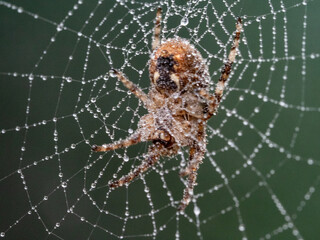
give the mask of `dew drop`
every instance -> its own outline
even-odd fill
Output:
[[[109,73],[111,77],[116,77],[116,75],[114,71],[112,70],[111,69]]]
[[[62,182],[61,186],[64,188],[68,187],[67,186],[67,183],[66,182]]]
[[[1,232],[0,235],[0,237],[5,237],[5,233],[3,232]]]
[[[240,224],[242,225],[239,225],[239,231],[243,232],[245,229],[244,225]]]
[[[187,17],[183,17],[181,20],[180,24],[183,26],[187,26],[189,22],[189,21]]]
[[[194,209],[194,214],[197,216],[199,216],[200,212],[200,208],[197,206],[195,206]]]
[[[270,68],[271,71],[275,71],[275,66],[273,64]]]
[[[57,26],[57,30],[58,32],[62,31],[64,26],[63,27],[63,23],[61,23]]]

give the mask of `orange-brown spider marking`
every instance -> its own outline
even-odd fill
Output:
[[[239,44],[242,25],[240,17],[236,24],[236,32],[231,50],[225,64],[213,95],[209,91],[209,76],[208,68],[199,51],[186,40],[176,37],[161,43],[161,8],[157,12],[155,24],[151,58],[149,64],[149,75],[151,82],[149,93],[145,94],[141,89],[130,81],[119,70],[112,70],[113,75],[117,77],[135,96],[143,102],[148,111],[139,121],[137,130],[125,139],[100,146],[93,145],[92,150],[96,152],[103,152],[131,146],[140,142],[152,141],[144,161],[128,174],[117,180],[112,180],[109,184],[109,188],[116,188],[128,184],[158,162],[161,156],[175,156],[181,147],[189,147],[189,161],[187,167],[179,172],[181,177],[187,176],[187,181],[183,196],[178,208],[181,212],[185,209],[192,199],[199,166],[204,158],[206,150],[206,128],[207,120],[211,118],[218,108],[225,87],[225,83],[229,77]]]

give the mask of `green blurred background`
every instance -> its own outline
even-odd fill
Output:
[[[227,1],[157,1],[78,1],[20,1],[8,2],[0,1],[0,50],[1,54],[0,65],[0,233],[7,239],[252,239],[319,239],[320,231],[317,227],[320,220],[319,200],[320,162],[320,112],[319,53],[319,1],[286,0],[282,1],[255,1],[251,0]],[[241,15],[245,24],[238,59],[218,115],[208,122],[208,153],[199,171],[198,184],[195,190],[196,199],[182,215],[177,214],[176,207],[182,197],[184,186],[178,175],[180,163],[187,159],[187,151],[173,159],[164,159],[141,180],[137,180],[128,186],[111,191],[106,185],[116,172],[118,177],[127,173],[142,160],[149,144],[143,143],[128,149],[104,154],[92,154],[90,145],[110,142],[128,136],[146,110],[118,81],[107,74],[111,67],[120,69],[135,83],[147,91],[149,84],[147,64],[149,57],[156,6],[162,6],[164,14],[163,35],[168,38],[176,35],[189,39],[207,60],[213,82],[217,81],[222,63],[229,50],[236,16]],[[188,25],[181,26],[181,19],[188,15]],[[123,162],[127,155],[130,162]]]

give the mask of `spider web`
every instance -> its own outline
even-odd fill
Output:
[[[316,239],[320,233],[316,223],[320,221],[320,172],[319,143],[320,127],[319,66],[320,50],[318,42],[319,5],[318,1],[292,0],[270,0],[260,1],[246,0],[195,0],[186,2],[178,0],[165,1],[91,1],[87,0],[69,1],[0,1],[1,35],[0,93],[1,98],[0,139],[0,236],[6,239]],[[109,143],[129,135],[137,128],[137,122],[146,112],[141,103],[115,78],[107,74],[111,68],[120,69],[147,93],[149,84],[148,66],[155,10],[159,6],[163,7],[162,38],[179,36],[190,40],[207,60],[212,80],[212,91],[231,46],[236,16],[243,16],[244,26],[238,55],[218,112],[208,123],[208,151],[199,171],[194,198],[183,214],[178,213],[176,208],[181,200],[185,182],[177,174],[186,163],[188,154],[186,150],[174,158],[163,158],[155,167],[127,186],[112,190],[108,186],[108,181],[126,174],[143,160],[148,144],[142,143],[131,147],[101,154],[93,153],[89,147],[93,144]]]

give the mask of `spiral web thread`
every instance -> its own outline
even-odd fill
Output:
[[[16,2],[0,1],[3,36],[10,35],[10,29],[21,41],[1,42],[2,49],[9,48],[9,54],[4,54],[0,68],[2,94],[0,136],[1,155],[0,186],[1,191],[0,210],[0,237],[32,239],[36,236],[42,239],[219,239],[312,239],[320,234],[313,224],[320,220],[318,212],[320,151],[316,145],[319,131],[320,106],[317,94],[316,67],[320,57],[320,50],[316,43],[314,16],[315,1],[262,0],[259,7],[249,0],[226,1],[194,0],[185,4],[181,1],[92,1],[79,0],[55,6],[46,1],[28,6],[24,1]],[[194,198],[184,213],[177,212],[176,207],[181,199],[185,181],[178,176],[179,170],[187,163],[187,149],[172,159],[162,158],[159,164],[128,186],[113,190],[108,188],[108,181],[126,174],[143,160],[148,145],[143,143],[131,148],[100,154],[91,152],[90,145],[108,143],[127,136],[133,132],[141,116],[146,113],[142,104],[108,72],[112,68],[120,69],[147,93],[149,84],[148,73],[148,59],[150,54],[155,11],[158,6],[163,7],[162,38],[177,36],[189,39],[207,61],[211,75],[212,92],[232,43],[237,15],[242,17],[244,25],[239,52],[218,113],[209,123],[207,132],[208,151],[200,170]],[[29,47],[33,53],[33,58],[26,55]]]

